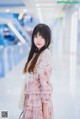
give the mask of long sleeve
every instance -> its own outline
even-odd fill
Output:
[[[46,65],[46,68],[42,71],[39,73],[39,78],[41,86],[41,99],[43,103],[48,103],[50,101],[52,94],[52,87],[49,80],[50,80],[51,70],[52,70],[49,64],[47,67]]]
[[[41,57],[40,60],[38,67],[38,78],[40,82],[40,86],[41,84],[40,88],[41,94],[40,92],[41,96],[41,100],[43,103],[47,103],[51,100],[52,96],[53,88],[51,82],[52,67],[52,61],[51,56],[49,52],[44,52]]]

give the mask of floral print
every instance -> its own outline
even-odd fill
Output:
[[[37,61],[35,69],[35,73],[33,74],[29,74],[28,77],[29,78],[31,79],[27,82],[27,81],[26,81],[24,93],[25,95],[23,110],[23,118],[21,119],[44,119],[43,116],[43,103],[47,103],[48,105],[48,107],[49,119],[53,119],[53,108],[52,99],[53,89],[52,85],[50,81],[51,80],[50,76],[51,78],[52,68],[52,62],[51,55],[49,49],[47,49],[43,51],[40,55]],[[26,76],[27,77],[27,73]],[[25,79],[27,80],[27,78]]]

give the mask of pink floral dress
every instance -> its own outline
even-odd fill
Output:
[[[25,80],[26,80],[25,88],[24,93],[25,93],[25,97],[23,111],[23,118],[21,119],[43,119],[43,103],[48,103],[49,105],[48,112],[50,117],[49,118],[49,119],[53,119],[53,107],[52,98],[53,88],[51,83],[51,79],[50,76],[51,78],[52,66],[52,60],[51,55],[49,49],[45,49],[40,55],[37,61],[35,68],[35,72],[34,74],[32,73],[27,73],[26,76]]]

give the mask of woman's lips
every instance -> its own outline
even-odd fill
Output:
[[[36,44],[39,45],[41,44]]]

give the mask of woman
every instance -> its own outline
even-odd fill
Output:
[[[49,46],[51,42],[51,31],[49,27],[47,25],[43,24],[38,24],[34,29],[32,35],[32,42],[30,51],[28,59],[26,63],[23,71],[24,73],[25,84],[24,89],[24,95],[23,112],[23,118],[21,119],[53,119],[53,111],[52,96],[53,88],[51,84],[50,79],[52,71],[52,58],[49,50]]]

